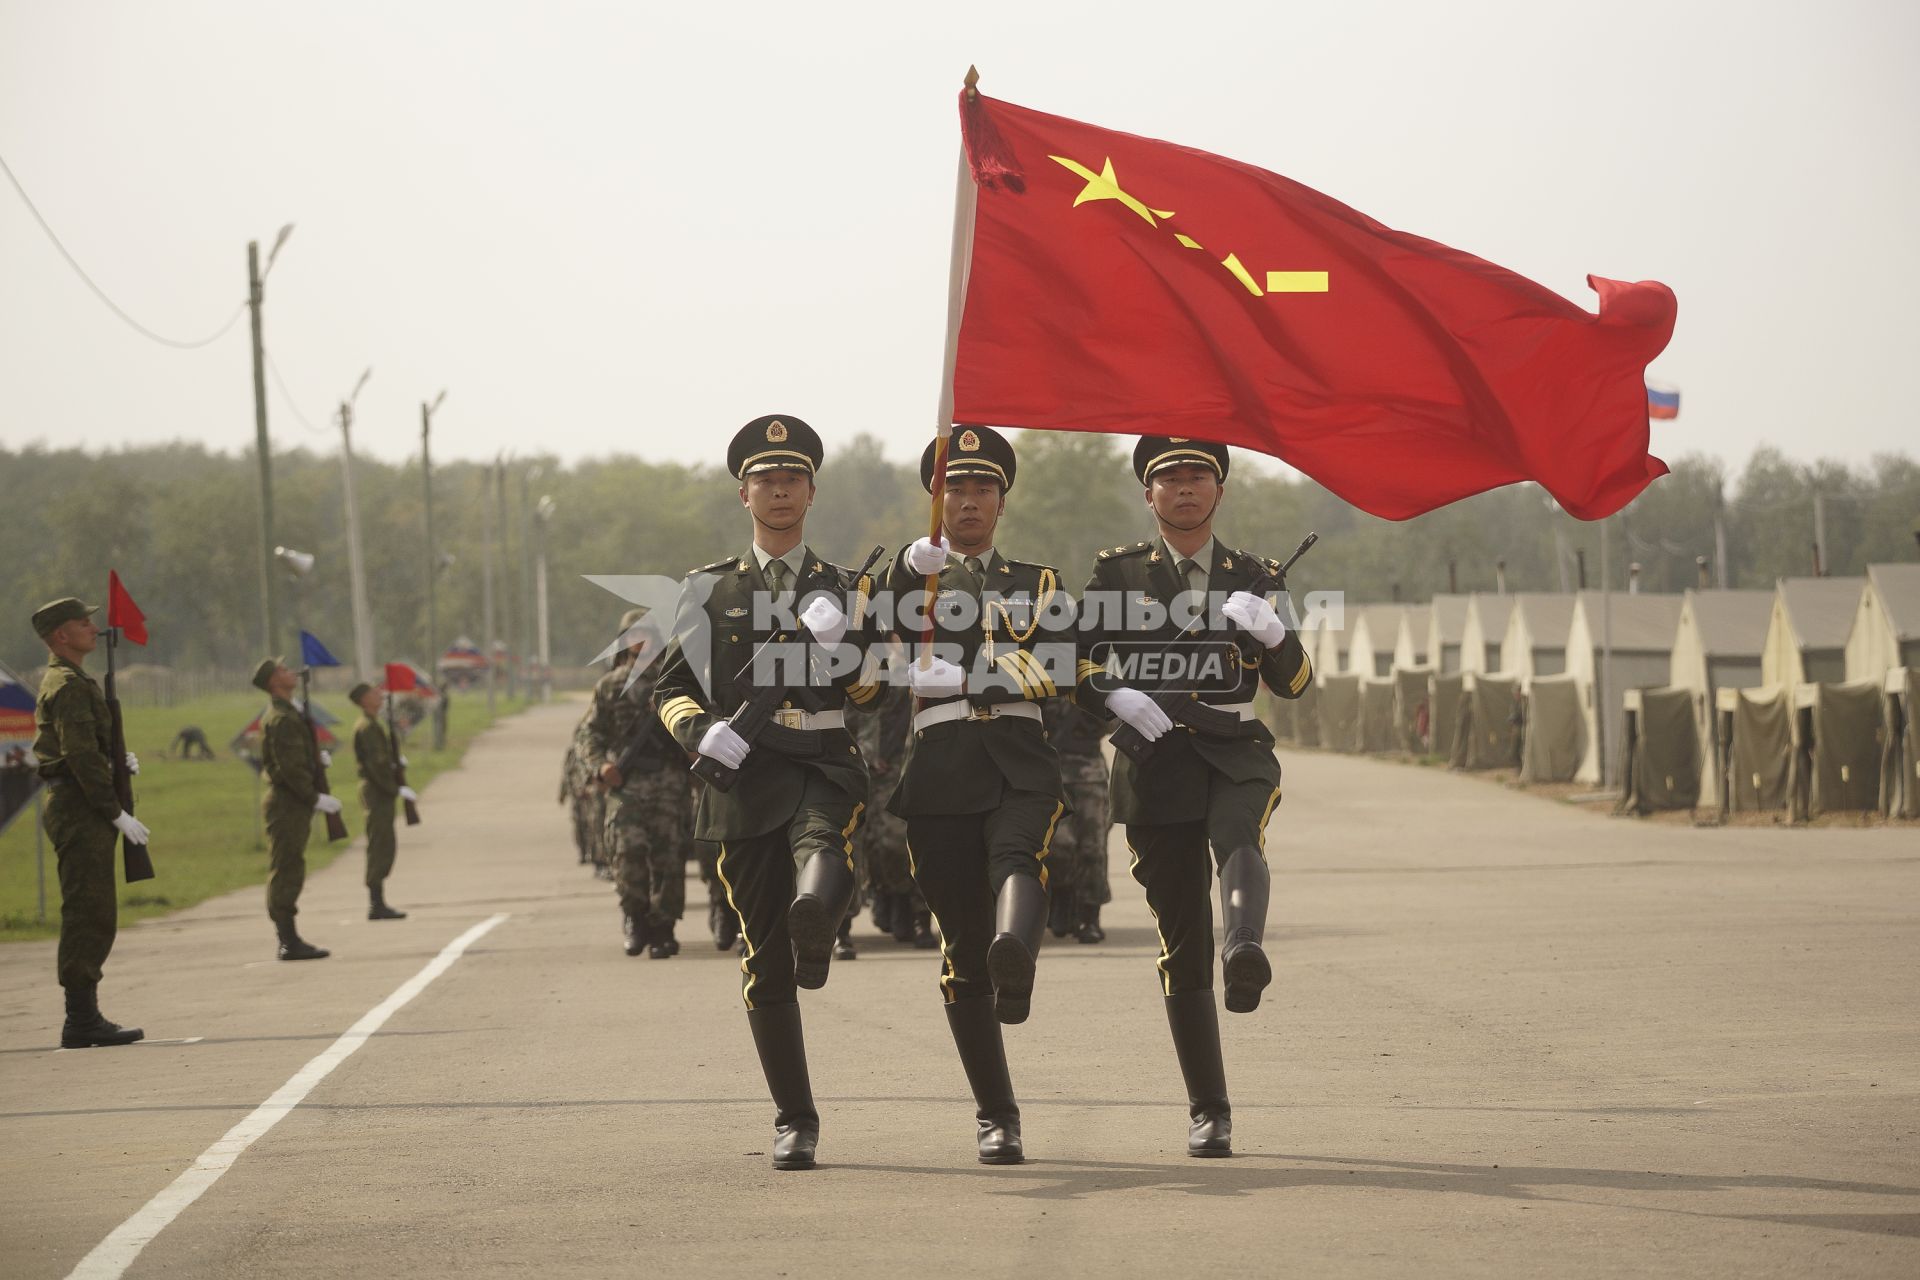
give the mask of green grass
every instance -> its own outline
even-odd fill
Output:
[[[205,698],[164,708],[126,708],[128,745],[141,758],[141,773],[134,779],[136,811],[154,832],[151,852],[157,873],[154,879],[119,887],[121,924],[177,911],[235,889],[266,882],[269,858],[259,830],[259,807],[253,770],[224,745],[266,705],[260,694],[235,694]],[[37,918],[36,825],[31,811],[20,816],[0,837],[0,942],[53,937],[58,935],[60,895],[52,845],[44,843],[46,908],[44,920]],[[457,765],[474,737],[491,724],[483,695],[464,695],[453,698],[446,751],[432,752],[429,727],[422,725],[405,744],[409,784],[420,790],[437,774]],[[333,791],[342,797],[351,833],[361,833],[349,728],[358,713],[341,694],[314,699],[345,722],[334,729],[342,738],[329,773]],[[215,761],[183,761],[162,755],[177,730],[189,724],[202,727],[219,756]],[[351,842],[330,845],[318,823],[306,854],[309,872],[325,867]],[[519,711],[525,703],[500,699],[495,719]]]

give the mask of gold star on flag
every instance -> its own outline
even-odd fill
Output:
[[[1111,158],[1105,158],[1103,170],[1098,174],[1069,158],[1056,155],[1050,158],[1086,181],[1088,185],[1075,198],[1074,207],[1090,201],[1113,199],[1139,215],[1151,226],[1158,226],[1158,220],[1174,217],[1173,211],[1153,210],[1119,186]]]

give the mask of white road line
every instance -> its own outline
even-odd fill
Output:
[[[123,1274],[149,1242],[211,1187],[245,1150],[294,1109],[329,1073],[376,1033],[385,1022],[443,973],[477,940],[509,917],[505,912],[485,919],[450,942],[435,958],[297,1072],[282,1087],[198,1157],[190,1167],[97,1245],[69,1274],[69,1280],[113,1280]]]

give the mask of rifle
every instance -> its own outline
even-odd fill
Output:
[[[127,752],[122,711],[116,692],[115,657],[118,627],[108,627],[105,632],[107,643],[107,669],[104,687],[110,719],[110,753],[115,793],[121,809],[130,815],[135,813],[130,774],[126,761]],[[156,873],[147,846],[122,836],[125,877],[129,883],[154,878]]]
[[[310,732],[315,751],[314,760],[314,785],[319,794],[331,794],[325,767],[320,763],[319,754],[320,748],[317,725],[313,718],[310,697],[310,667],[303,667],[301,674],[302,684],[302,713]],[[340,813],[329,813],[324,815],[329,842],[337,842],[348,838],[349,834],[344,818]]]
[[[395,755],[396,778],[399,786],[403,787],[407,786],[405,768],[401,761],[400,742],[395,725],[392,693],[389,689],[386,698],[390,743]],[[403,798],[404,815],[406,824],[410,826],[419,825],[421,820],[415,801]]]
[[[1165,687],[1173,679],[1167,676],[1156,689],[1143,690],[1177,725],[1184,725],[1210,738],[1229,740],[1257,736],[1257,725],[1199,700],[1194,694]],[[1217,631],[1208,630],[1202,618],[1171,641],[1163,653],[1177,644],[1187,643],[1231,645],[1237,654],[1248,637],[1230,623]],[[1116,750],[1123,752],[1138,766],[1144,765],[1152,757],[1157,743],[1147,740],[1138,730],[1123,722],[1115,729],[1111,739]],[[1317,541],[1317,533],[1310,532],[1277,573],[1262,573],[1246,589],[1257,596],[1284,589],[1286,573]]]
[[[729,726],[751,746],[764,746],[783,755],[805,758],[821,755],[821,730],[798,729],[774,722],[781,703],[791,699],[792,691],[784,686],[771,684],[757,687],[726,720]],[[700,755],[690,769],[695,776],[722,793],[730,791],[740,772],[709,756]],[[776,644],[811,643],[812,638],[804,626],[798,626],[792,635],[779,631],[755,650],[739,674],[750,672],[763,653]],[[885,554],[885,547],[876,546],[855,576],[857,580],[867,575]],[[858,598],[848,624],[849,634],[862,623],[866,598]]]

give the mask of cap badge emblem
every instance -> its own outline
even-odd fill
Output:
[[[969,429],[962,432],[959,443],[963,452],[977,452],[980,448],[980,440],[978,436],[973,430]]]
[[[788,430],[784,423],[776,419],[769,424],[766,430],[766,440],[770,443],[784,443],[788,438]]]

